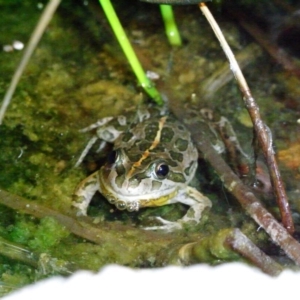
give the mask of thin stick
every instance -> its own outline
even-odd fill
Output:
[[[236,260],[238,252],[243,257],[266,273],[272,276],[278,276],[284,268],[280,265],[262,251],[246,236],[237,228],[232,229],[224,229],[217,232],[216,234],[201,238],[199,241],[186,244],[180,248],[179,253],[180,261],[182,261],[185,265],[200,262],[204,262],[211,263],[212,259],[227,260]]]
[[[49,1],[42,14],[37,25],[32,34],[29,41],[28,45],[25,50],[22,58],[13,76],[9,87],[5,95],[2,105],[0,109],[0,124],[1,126],[6,111],[11,101],[11,100],[21,76],[22,75],[27,64],[33,53],[45,30],[53,16],[53,15],[61,1],[62,0],[49,0]]]
[[[69,275],[80,268],[73,263],[64,262],[53,257],[53,259],[50,255],[43,253],[39,254],[31,251],[23,246],[14,243],[4,239],[4,238],[0,237],[0,254],[11,259],[12,260],[16,260],[40,270],[42,275],[51,274],[54,272],[65,275]]]
[[[274,217],[267,211],[256,197],[250,187],[246,186],[241,180],[226,163],[213,147],[207,133],[207,129],[201,121],[198,116],[194,117],[190,114],[188,110],[178,106],[176,102],[172,101],[171,106],[171,110],[179,120],[183,120],[186,126],[189,130],[198,149],[203,155],[204,158],[212,167],[224,184],[226,188],[239,202],[245,210],[256,222],[260,226],[269,234],[273,242],[280,246],[285,253],[289,257],[300,267],[300,245],[289,233],[282,225],[278,223]]]
[[[242,233],[239,229],[235,228],[231,232],[228,236],[225,241],[225,245],[227,245],[233,249],[236,252],[240,254],[248,260],[258,267],[264,272],[272,276],[277,276],[282,272],[283,268],[269,256],[268,256],[255,245],[247,236]]]
[[[38,255],[37,255],[24,247],[11,242],[4,239],[4,238],[0,237],[0,254],[9,258],[13,260],[17,260],[29,265],[30,265],[36,268],[38,267],[38,259],[39,261]]]
[[[110,1],[111,0],[99,0],[100,3],[108,20],[119,43],[123,51],[135,74],[139,82],[144,89],[147,93],[158,105],[163,105],[162,100],[160,95],[149,78],[147,78],[143,69],[133,49],[123,28],[120,22]]]
[[[171,5],[160,5],[160,9],[164,22],[166,34],[171,45],[174,46],[181,46],[182,44],[181,37],[176,24],[173,12],[173,9]]]
[[[229,61],[231,70],[235,77],[242,93],[245,104],[252,121],[254,128],[255,138],[257,138],[267,162],[273,187],[281,214],[282,222],[287,230],[292,234],[294,231],[294,226],[287,197],[281,177],[272,147],[272,142],[270,134],[267,130],[267,128],[261,118],[258,107],[255,100],[252,96],[250,90],[238,64],[232,52],[219,27],[205,3],[200,3],[199,6],[202,12],[210,24],[224,51]]]

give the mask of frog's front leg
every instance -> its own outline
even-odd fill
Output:
[[[106,143],[114,143],[116,139],[120,136],[127,124],[126,117],[124,116],[117,117],[106,117],[99,120],[95,123],[85,128],[80,130],[80,132],[87,132],[97,128],[96,134],[91,138],[75,164],[75,167],[77,167],[81,164],[83,160],[97,140],[102,140],[98,151],[99,153],[104,147]]]
[[[73,197],[72,205],[78,209],[77,214],[78,215],[86,215],[87,213],[87,209],[92,198],[96,192],[99,188],[98,174],[98,170],[85,179],[79,183],[79,184],[75,190]]]
[[[169,203],[174,203],[179,202],[191,206],[186,213],[183,218],[176,221],[169,221],[164,219],[160,217],[155,217],[156,220],[160,221],[163,225],[156,226],[146,227],[142,229],[149,230],[163,230],[168,232],[183,228],[184,224],[193,224],[197,225],[200,221],[202,213],[204,209],[212,206],[211,200],[194,188],[187,186],[185,190],[177,195],[178,196]]]
[[[182,203],[190,206],[190,207],[185,215],[181,220],[184,223],[192,222],[194,221],[198,224],[200,221],[203,212],[205,208],[211,208],[212,206],[210,199],[205,196],[196,189],[192,187],[188,186],[186,190],[186,192],[182,198],[182,200],[180,199],[177,200]]]

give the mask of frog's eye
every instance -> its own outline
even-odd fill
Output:
[[[116,161],[118,157],[118,155],[117,151],[114,150],[112,151],[108,154],[107,161],[109,164],[114,164]]]
[[[161,163],[157,165],[155,169],[156,176],[160,179],[163,179],[168,175],[169,171],[169,167],[168,165],[164,163]]]

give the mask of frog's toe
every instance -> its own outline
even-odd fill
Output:
[[[180,222],[176,221],[169,221],[164,219],[160,217],[152,217],[153,220],[156,220],[162,223],[162,225],[154,226],[143,227],[144,230],[162,230],[168,232],[170,232],[176,230],[182,229],[182,225]]]
[[[76,204],[72,204],[72,209],[75,213],[77,217],[83,216],[87,216],[87,210],[84,206],[84,209],[80,204],[74,203]]]

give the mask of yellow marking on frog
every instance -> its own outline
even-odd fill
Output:
[[[143,200],[145,199],[139,200],[140,207],[155,207],[162,206],[168,204],[168,201],[176,196],[178,191],[176,190],[167,195],[162,196],[158,198]]]
[[[101,172],[98,173],[99,190],[100,190],[102,195],[106,198],[107,198],[109,202],[114,201],[121,200],[113,193],[107,188],[108,186],[105,182]]]
[[[151,150],[155,149],[160,142],[161,136],[161,132],[166,121],[167,117],[168,116],[161,117],[158,123],[159,127],[156,136],[153,141],[149,149],[146,149],[139,160],[133,164],[133,165],[129,171],[126,176],[126,178],[129,178],[131,176],[135,169],[139,167],[143,161],[144,160],[149,156]]]
[[[177,195],[178,191],[176,188],[174,191],[169,193],[169,194],[156,198],[144,199],[140,199],[136,201],[139,203],[139,207],[156,207],[166,205],[170,199],[172,199]],[[97,173],[99,174],[99,184],[101,193],[107,198],[109,202],[114,201],[116,201],[115,202],[119,200],[123,201],[127,201],[122,199],[122,195],[118,196],[108,189],[103,180],[101,173]]]

